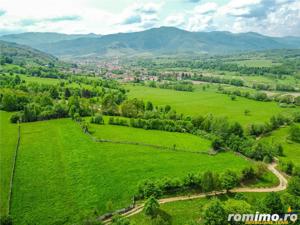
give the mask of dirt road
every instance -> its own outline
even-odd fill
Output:
[[[287,183],[288,183],[285,177],[276,169],[277,163],[273,163],[268,165],[268,169],[279,179],[279,185],[274,187],[268,188],[251,188],[247,187],[243,188],[235,188],[230,190],[231,193],[253,192],[261,193],[264,192],[276,192],[284,190],[287,188]],[[227,193],[224,189],[223,191],[219,191],[202,194],[190,195],[172,197],[160,199],[158,200],[160,204],[168,203],[171,202],[188,200],[202,198],[209,196],[213,196]],[[140,204],[135,207],[131,210],[126,213],[122,214],[123,216],[128,217],[129,217],[141,212],[143,210],[144,204]],[[104,222],[109,224],[110,219]]]

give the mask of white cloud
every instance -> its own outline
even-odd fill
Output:
[[[184,14],[175,14],[170,16],[169,16],[165,19],[164,24],[166,26],[182,27],[185,23],[185,18]]]
[[[151,1],[141,0],[123,0],[117,3],[108,1],[88,0],[28,0],[24,1],[16,0],[0,0],[0,33],[15,32],[40,31],[46,31],[70,33],[89,33],[91,32],[103,34],[121,32],[138,31],[155,27],[164,26],[174,26],[192,31],[226,30],[233,32],[245,32],[252,31],[270,35],[282,36],[283,35],[296,35],[300,36],[300,0],[230,0],[226,3],[222,4],[212,1],[201,1],[193,0],[193,4],[189,3],[190,0],[185,0],[179,1],[175,4],[170,4],[170,0],[155,0]]]
[[[197,5],[193,10],[189,12],[189,17],[188,21],[185,25],[186,29],[193,31],[225,30],[233,32],[247,32],[251,31],[273,36],[295,35],[300,36],[300,2],[296,0],[249,0],[245,1],[237,0],[231,0],[226,4],[221,6],[211,2]]]
[[[195,7],[193,11],[194,14],[207,14],[215,12],[217,10],[218,6],[216,3],[212,2],[208,2],[208,3],[201,4]]]

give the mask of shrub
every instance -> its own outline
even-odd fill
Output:
[[[10,118],[10,122],[13,123],[18,123],[16,122],[21,121],[22,117],[22,114],[18,112],[19,113],[14,113]]]
[[[96,124],[104,124],[104,120],[102,115],[101,114],[97,114],[93,117],[91,117],[91,121],[89,122]]]
[[[144,208],[144,211],[145,215],[150,216],[152,218],[156,217],[158,213],[159,205],[158,201],[152,196],[146,201]]]

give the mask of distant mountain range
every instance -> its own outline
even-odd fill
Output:
[[[102,36],[93,34],[81,35],[70,35],[54,33],[29,33],[6,35],[0,37],[1,40],[23,44],[36,48],[59,57],[100,57],[115,56],[166,55],[190,55],[207,53],[210,54],[224,54],[249,51],[276,49],[283,49],[287,48],[291,49],[300,48],[300,37],[271,37],[252,32],[246,33],[234,33],[218,31],[210,32],[191,32],[171,27],[161,27],[139,32],[111,34]]]

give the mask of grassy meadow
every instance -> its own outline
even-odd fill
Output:
[[[239,66],[254,67],[271,67],[276,65],[280,65],[280,63],[274,63],[272,60],[268,59],[248,59],[249,60],[232,61],[235,63],[239,65]]]
[[[138,98],[151,101],[156,105],[164,105],[168,104],[174,108],[178,112],[187,115],[203,115],[212,114],[218,116],[228,117],[232,121],[237,121],[244,125],[252,124],[253,122],[258,123],[268,121],[272,115],[276,115],[280,113],[289,113],[298,109],[290,109],[280,108],[276,102],[264,102],[252,100],[241,97],[237,97],[235,101],[231,100],[229,96],[215,92],[216,86],[211,85],[210,89],[202,90],[201,85],[197,85],[195,92],[174,91],[176,90],[163,89],[140,86],[126,85],[125,87],[129,90],[128,94],[130,98]],[[245,110],[249,110],[251,114],[245,115]]]
[[[114,209],[123,207],[129,204],[139,181],[148,178],[160,178],[165,176],[174,177],[181,177],[190,172],[198,172],[208,170],[219,172],[229,169],[239,171],[246,166],[250,166],[251,162],[236,156],[231,152],[218,154],[213,156],[183,152],[163,151],[154,148],[131,145],[122,145],[107,143],[96,143],[83,133],[78,125],[69,119],[54,120],[21,124],[21,141],[16,169],[16,177],[13,189],[12,215],[15,219],[15,224],[33,223],[42,224],[72,224],[93,213],[101,214],[107,211],[106,204],[111,201]]]
[[[0,157],[0,211],[0,215],[7,213],[8,207],[8,200],[9,194],[10,182],[12,171],[13,159],[15,152],[17,141],[18,129],[16,124],[11,124],[9,118],[10,120],[11,113],[0,111],[0,150],[1,148]]]
[[[168,132],[161,131],[157,130],[146,130],[137,128],[121,126],[111,125],[102,125],[90,124],[90,130],[93,136],[102,139],[117,141],[134,142],[144,143],[146,144],[165,147],[169,148],[173,148],[177,149],[196,152],[208,152],[211,148],[211,141],[201,137],[186,133]]]

